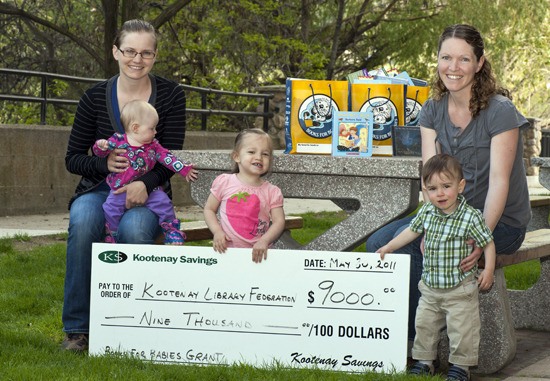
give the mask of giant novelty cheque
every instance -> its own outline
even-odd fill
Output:
[[[93,244],[91,294],[90,355],[124,354],[143,360],[164,363],[200,364],[222,364],[245,363],[259,367],[277,364],[290,367],[313,367],[350,372],[405,370],[406,358],[409,274],[409,256],[389,253],[382,262],[378,254],[370,253],[287,250],[269,250],[267,260],[259,264],[251,262],[251,249],[228,249],[227,254],[218,254],[210,247],[107,244]]]

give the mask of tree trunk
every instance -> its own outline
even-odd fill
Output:
[[[113,58],[112,52],[113,42],[117,32],[118,22],[118,16],[119,0],[102,0],[102,3],[104,15],[104,26],[103,47],[104,65],[103,63],[104,77],[109,78],[118,72],[118,67],[117,63]]]
[[[333,78],[335,66],[338,55],[338,51],[343,19],[344,15],[345,5],[345,0],[336,0],[338,7],[337,14],[337,18],[335,22],[333,38],[332,39],[330,59],[327,65],[326,75],[326,79],[330,80]]]

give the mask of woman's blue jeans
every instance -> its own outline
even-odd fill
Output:
[[[66,333],[89,333],[90,305],[91,256],[92,242],[103,242],[105,235],[105,220],[102,206],[109,193],[109,188],[103,184],[99,188],[79,196],[73,201],[70,210],[66,258],[66,268],[63,311],[62,315],[63,329]],[[143,244],[152,244],[161,232],[157,216],[144,206],[128,210],[123,216],[120,223],[118,233],[118,242],[122,243]]]
[[[423,259],[423,255],[420,249],[421,237],[396,251],[396,252],[411,255],[410,278],[408,334],[409,340],[414,340],[415,332],[415,319],[420,293],[418,289],[418,284],[421,278]],[[515,253],[520,247],[525,237],[526,228],[516,228],[499,222],[493,231],[493,235],[496,248],[496,253],[503,255]],[[403,219],[394,221],[378,230],[369,237],[366,243],[366,251],[374,253],[379,248],[383,246],[396,236],[408,226],[414,216],[410,216]]]

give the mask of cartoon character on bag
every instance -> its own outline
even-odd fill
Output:
[[[314,138],[323,138],[330,137],[332,133],[332,121],[334,111],[338,111],[338,108],[335,102],[328,96],[321,94],[315,94],[305,99],[300,106],[298,114],[298,121],[303,131],[308,135]]]
[[[422,107],[420,103],[413,99],[408,98],[406,99],[405,116],[405,121],[407,126],[416,126],[418,123],[418,118]]]
[[[383,97],[375,97],[364,103],[360,110],[362,112],[372,111],[373,115],[373,139],[378,140],[385,140],[391,137],[391,127],[397,123],[397,111],[395,106],[391,100]]]
[[[328,122],[332,120],[332,109],[330,99],[322,96],[318,96],[317,99],[313,99],[306,107],[306,111],[302,112],[302,117],[306,125],[310,125],[310,128],[322,128],[324,123]]]

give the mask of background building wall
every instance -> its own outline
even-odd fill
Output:
[[[0,141],[0,216],[58,213],[66,212],[68,203],[74,192],[79,176],[71,174],[66,170],[64,160],[70,131],[70,127],[34,125],[0,125],[3,137]],[[203,150],[232,149],[236,132],[217,132],[187,131],[184,150]],[[538,176],[538,167],[531,165],[531,158],[540,156],[542,132],[546,126],[540,119],[530,119],[531,127],[523,131],[524,151],[524,161],[528,176]],[[269,127],[276,149],[284,148],[284,111],[281,99],[276,97],[269,108],[275,112]],[[174,206],[179,207],[193,204],[188,183],[180,176],[173,176]]]
[[[57,213],[62,213],[67,211],[68,202],[74,193],[75,188],[79,180],[79,176],[69,173],[65,167],[65,155],[70,131],[70,127],[49,126],[37,125],[0,125],[0,130],[3,136],[0,140],[0,216]],[[225,149],[232,149],[236,133],[189,131],[186,135],[184,149],[202,150]],[[173,179],[174,201],[175,206],[182,206],[194,204],[190,196],[189,185],[181,176],[174,175]]]

